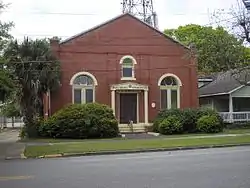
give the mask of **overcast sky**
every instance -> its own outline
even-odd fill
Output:
[[[39,38],[43,37],[58,36],[65,38],[83,31],[101,23],[122,13],[121,4],[121,0],[44,0],[3,0],[4,3],[11,3],[9,7],[1,16],[1,20],[7,20],[15,22],[15,27],[12,32],[15,38],[23,38],[23,36],[39,37]],[[212,13],[214,10],[221,9],[228,10],[231,6],[236,4],[238,0],[154,0],[155,11],[157,12],[159,21],[159,29],[162,30],[168,28],[175,28],[179,26],[191,23],[202,24],[202,25],[209,24],[209,19],[208,12]],[[50,14],[52,13],[64,13],[62,14]]]

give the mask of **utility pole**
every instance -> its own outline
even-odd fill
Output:
[[[153,27],[158,29],[158,20],[156,12],[154,12],[153,0],[122,0],[122,12],[125,13],[130,13],[130,14],[135,16],[142,20],[144,22],[152,26]]]

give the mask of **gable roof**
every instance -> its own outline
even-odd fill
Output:
[[[190,50],[191,49],[180,42],[165,34],[157,29],[146,23],[142,21],[136,17],[128,13],[124,13],[126,14],[122,14],[116,17],[92,28],[80,33],[75,35],[71,37],[61,41],[60,44],[64,44],[78,37],[83,36],[86,34],[91,32],[102,27],[111,23],[123,17],[128,16],[129,16],[139,22],[140,22],[146,26],[153,30],[167,39],[171,40],[171,41],[180,45],[185,48]]]
[[[232,92],[237,90],[245,86],[239,82],[236,78],[232,76],[234,70],[232,70],[222,73],[218,73],[217,75],[213,75],[213,81],[210,83],[200,88],[199,89],[199,95],[200,97],[204,97],[218,95],[223,95],[232,93]],[[236,75],[239,79],[239,77],[243,77],[245,76],[244,74],[246,73],[240,73]],[[246,79],[246,83],[248,80],[250,79]]]

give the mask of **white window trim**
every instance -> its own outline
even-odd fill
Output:
[[[167,88],[169,89],[164,88],[160,88],[160,91],[167,91],[167,109],[172,109],[172,103],[171,98],[172,100],[172,95],[171,91],[174,90],[178,91],[177,92],[177,108],[180,108],[180,88],[176,88],[172,87],[174,88]],[[162,110],[162,106],[161,99],[162,99],[161,92],[160,93],[160,107]]]
[[[74,89],[81,89],[81,103],[84,104],[86,103],[86,94],[82,94],[85,93],[86,93],[86,89],[92,89],[93,91],[93,104],[95,101],[95,96],[96,98],[95,94],[96,86],[98,85],[97,78],[96,80],[95,76],[88,72],[79,72],[75,74],[72,77],[70,81],[70,85],[72,86],[72,104],[76,104],[74,102]],[[93,86],[76,85],[74,85],[74,81],[78,76],[82,76],[81,75],[89,76],[93,81]]]
[[[74,80],[79,76],[83,75],[88,76],[92,79],[95,86],[99,85],[98,84],[97,79],[96,80],[95,76],[88,72],[79,72],[75,74],[74,74],[71,79],[70,81],[70,85],[74,85]]]
[[[73,86],[72,89],[72,104],[75,104],[74,95],[74,90],[77,89],[81,90],[81,104],[86,104],[86,90],[88,89],[92,89],[93,91],[93,104],[95,101],[95,87],[93,86],[82,86],[84,87],[78,86]]]
[[[179,77],[171,73],[167,73],[167,74],[162,75],[158,81],[158,85],[160,88],[160,107],[162,110],[162,102],[161,98],[162,100],[161,92],[162,90],[166,90],[167,92],[167,109],[171,109],[172,104],[171,103],[171,97],[172,99],[171,92],[173,90],[177,90],[177,108],[180,108],[180,88],[182,85],[182,83]],[[161,86],[161,82],[167,77],[172,77],[176,79],[177,83],[177,85],[171,86]]]
[[[158,81],[158,86],[161,86],[161,82],[162,82],[164,78],[169,77],[174,77],[178,83],[177,84],[178,86],[182,86],[182,83],[179,77],[174,74],[170,73],[169,73],[162,75]]]
[[[120,61],[121,69],[122,67],[121,72],[121,80],[125,80],[127,81],[132,80],[136,80],[135,75],[135,66],[137,63],[134,57],[129,55],[125,55],[127,56],[123,56]],[[132,77],[124,77],[123,74],[123,68],[132,68]],[[128,58],[132,59],[133,65],[129,66],[127,65],[123,65],[123,64],[124,59]]]

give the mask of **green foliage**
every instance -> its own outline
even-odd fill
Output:
[[[6,99],[10,94],[14,87],[13,81],[12,81],[10,73],[8,69],[6,69],[5,65],[5,61],[1,54],[0,56],[0,102],[5,102]],[[9,22],[9,23],[4,22],[0,20],[0,53],[2,53],[4,49],[5,49],[8,42],[12,37],[9,33],[12,27],[13,27],[13,23]],[[0,4],[0,11],[1,11],[6,8],[6,4],[5,6],[1,1]]]
[[[13,102],[9,102],[11,103],[5,103],[2,108],[2,111],[1,111],[3,115],[10,118],[11,117],[20,117],[20,109],[19,105]]]
[[[20,129],[19,136],[21,139],[25,139],[26,137],[26,132],[25,127],[23,127]]]
[[[19,137],[23,139],[28,138],[36,138],[40,137],[39,132],[40,127],[42,126],[44,122],[43,118],[39,118],[35,119],[33,124],[29,126],[26,126],[22,127],[22,129],[20,131]]]
[[[183,110],[182,111],[182,116],[183,126],[184,132],[193,133],[197,131],[196,128],[197,114],[199,110],[195,109],[185,109]]]
[[[198,57],[198,69],[200,73],[207,73],[225,71],[231,69],[237,68],[243,64],[245,59],[248,59],[249,55],[249,49],[243,46],[243,41],[239,39],[233,35],[227,32],[223,27],[219,27],[215,28],[197,25],[193,24],[188,24],[190,25],[181,26],[176,29],[169,29],[164,31],[165,34],[170,36],[187,45],[194,44],[196,48]]]
[[[10,33],[10,31],[14,26],[13,22],[4,22],[0,20],[0,39],[1,37],[0,44],[0,52],[2,52],[5,48],[8,42],[12,37]],[[0,1],[0,9],[1,13],[5,8],[6,10],[7,6],[5,3],[4,5],[2,1]]]
[[[200,117],[197,122],[197,128],[199,132],[212,133],[218,133],[223,131],[223,127],[220,122],[218,118],[214,115],[207,115]]]
[[[221,126],[222,125],[224,128],[225,126],[225,125],[222,118],[217,111],[209,108],[202,108],[198,111],[197,112],[197,119],[198,119],[203,116],[215,116],[219,121]]]
[[[10,95],[14,88],[14,84],[8,71],[8,70],[5,69],[3,64],[1,62],[0,65],[0,100],[1,102],[2,100],[3,104]]]
[[[4,52],[4,56],[7,62],[7,67],[12,73],[17,81],[17,84],[20,89],[19,90],[20,103],[22,114],[24,117],[24,122],[28,130],[29,128],[33,129],[33,126],[36,122],[37,116],[43,116],[43,94],[50,90],[51,91],[57,89],[59,85],[60,75],[60,68],[59,63],[56,58],[51,52],[49,43],[46,39],[38,40],[29,40],[27,37],[24,41],[19,44],[16,40],[10,42],[8,46]],[[33,132],[32,130],[27,132]]]
[[[40,126],[39,132],[42,137],[63,138],[75,138],[79,139],[86,138],[105,138],[116,137],[118,134],[118,123],[113,114],[113,111],[108,106],[95,103],[89,103],[84,105],[80,104],[76,104],[70,105],[60,110],[52,116]]]
[[[153,131],[155,132],[159,132],[159,126],[161,122],[165,119],[170,116],[176,116],[180,118],[181,120],[182,118],[182,113],[179,109],[175,109],[167,110],[169,109],[164,109],[160,111],[157,116],[155,120],[154,119],[153,127]]]
[[[183,125],[181,119],[177,116],[173,115],[171,116],[170,116],[165,119],[160,123],[159,128],[160,133],[166,135],[171,134],[169,135],[174,134],[178,134],[183,133]]]
[[[160,132],[160,124],[164,121],[170,117],[174,116],[176,118],[180,121],[183,127],[182,131],[184,132],[182,133],[195,133],[200,131],[197,127],[197,120],[204,116],[215,116],[218,121],[220,126],[223,127],[224,127],[223,119],[220,116],[215,110],[210,109],[206,109],[200,108],[202,109],[173,109],[167,110],[167,109],[160,111],[160,112],[154,122],[153,127],[154,132]]]

